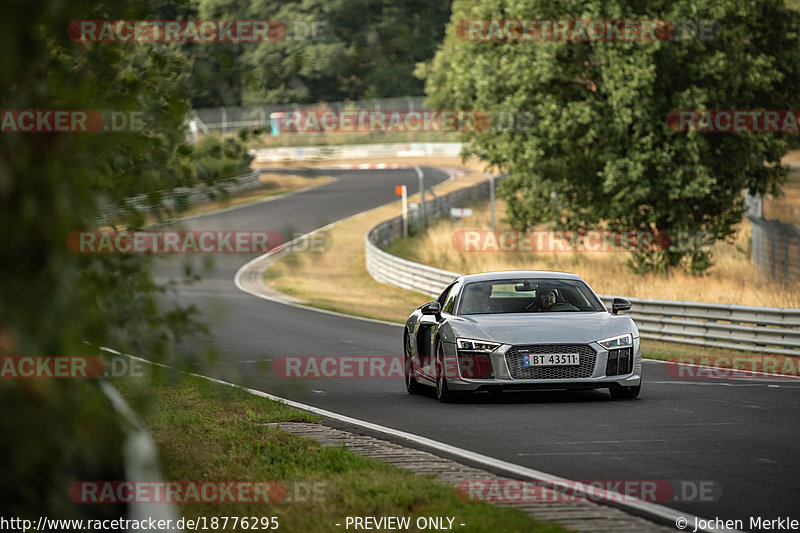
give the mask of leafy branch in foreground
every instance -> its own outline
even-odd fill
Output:
[[[80,110],[141,116],[143,128],[123,131],[27,133],[3,131],[0,135],[0,226],[5,228],[0,276],[0,356],[69,356],[95,354],[101,345],[159,360],[170,360],[182,335],[199,330],[191,308],[167,308],[159,302],[164,290],[151,275],[152,258],[145,255],[80,256],[67,249],[67,237],[71,232],[95,229],[98,205],[115,202],[133,192],[169,188],[184,179],[175,163],[179,147],[185,143],[185,118],[188,108],[187,60],[170,45],[143,46],[130,43],[78,43],[69,39],[67,29],[71,21],[83,19],[132,19],[159,18],[136,2],[120,1],[105,9],[88,0],[40,3],[12,0],[4,4],[4,16],[0,22],[0,41],[8,51],[0,69],[0,110]],[[94,381],[67,379],[0,379],[0,449],[8,466],[0,483],[0,499],[6,509],[21,517],[56,516],[63,518],[87,516],[120,516],[120,510],[73,505],[68,496],[69,483],[79,479],[121,479],[123,426]]]

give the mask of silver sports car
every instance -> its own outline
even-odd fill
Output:
[[[578,275],[545,271],[504,271],[461,276],[451,283],[436,300],[420,307],[408,317],[404,330],[405,382],[409,394],[419,393],[422,385],[435,386],[437,399],[444,402],[451,401],[460,392],[544,389],[585,389],[608,388],[613,398],[636,398],[640,393],[642,374],[640,340],[637,327],[629,316],[618,312],[630,310],[630,301],[615,297],[610,312],[586,283]]]

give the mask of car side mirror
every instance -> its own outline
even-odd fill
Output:
[[[612,314],[617,314],[621,311],[627,311],[631,309],[631,303],[626,299],[614,297],[612,301]]]
[[[420,310],[423,315],[432,315],[439,319],[441,315],[441,306],[438,301],[434,301],[426,304],[422,306]]]

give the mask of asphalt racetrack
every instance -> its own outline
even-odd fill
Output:
[[[401,379],[313,379],[289,380],[275,375],[268,363],[282,356],[367,355],[402,355],[402,327],[347,318],[258,299],[235,288],[234,272],[253,256],[226,254],[214,256],[215,271],[206,274],[201,282],[181,289],[177,297],[183,305],[192,304],[203,310],[203,319],[210,324],[220,356],[219,362],[197,364],[202,373],[367,421],[394,428],[558,476],[578,480],[659,480],[672,482],[678,501],[659,501],[663,505],[705,518],[742,519],[747,526],[750,517],[775,518],[796,515],[800,502],[800,379],[737,379],[680,378],[669,375],[663,362],[645,361],[642,395],[635,401],[612,401],[606,391],[521,393],[477,396],[458,405],[439,404],[432,395],[409,396]],[[303,233],[395,200],[394,185],[407,184],[410,195],[417,191],[417,176],[413,169],[390,170],[344,170],[324,171],[337,181],[279,199],[186,220],[180,229],[201,230],[276,230]],[[154,272],[159,279],[180,278],[184,260],[198,265],[208,257],[183,256],[162,261]],[[426,168],[426,178],[431,186],[448,178],[444,172]],[[190,347],[199,354],[203,347],[199,343]],[[365,301],[362,308],[368,311],[372,303]]]

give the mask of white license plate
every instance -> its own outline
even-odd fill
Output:
[[[574,366],[580,364],[579,358],[579,354],[575,353],[568,354],[523,354],[524,358],[523,366],[534,366],[538,367],[545,366]]]

